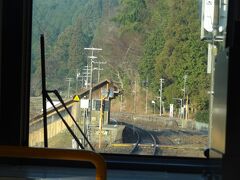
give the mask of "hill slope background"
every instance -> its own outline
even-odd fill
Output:
[[[192,113],[208,109],[208,97],[207,92],[210,84],[209,77],[206,73],[207,63],[207,47],[205,43],[200,41],[200,22],[198,0],[181,0],[176,2],[176,0],[35,0],[33,8],[32,63],[31,96],[37,96],[41,95],[39,35],[44,33],[46,41],[46,61],[47,83],[48,89],[58,89],[63,95],[67,95],[68,85],[66,78],[71,78],[75,79],[77,71],[82,72],[88,61],[86,52],[83,47],[98,47],[104,50],[97,54],[99,61],[105,61],[108,63],[102,67],[105,71],[101,71],[101,79],[108,78],[118,83],[120,88],[124,90],[123,100],[124,106],[126,111],[133,111],[134,107],[133,102],[135,96],[137,96],[137,111],[144,112],[145,89],[148,88],[149,98],[149,107],[152,99],[157,101],[159,94],[160,78],[164,78],[163,91],[163,100],[167,109],[170,103],[175,103],[173,98],[183,98],[183,88],[185,83],[185,95],[188,97]],[[71,94],[75,93],[76,80],[71,83]],[[120,104],[120,96],[116,105],[113,109],[117,111]],[[96,70],[94,71],[93,82],[97,82]],[[187,77],[185,82],[183,77]]]

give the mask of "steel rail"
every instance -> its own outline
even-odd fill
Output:
[[[140,146],[141,145],[145,143],[141,143],[141,144],[139,143],[143,140],[140,134],[141,132],[143,133],[147,133],[148,135],[149,136],[150,136],[153,142],[151,146],[153,149],[153,155],[156,155],[157,151],[157,146],[158,148],[157,144],[156,139],[151,133],[147,131],[142,129],[135,126],[134,125],[136,136],[137,134],[137,141],[138,142],[134,143],[134,146],[130,153],[132,154],[136,153],[137,150]],[[133,126],[132,125],[128,125],[128,127],[133,128]]]
[[[147,131],[146,131],[149,135],[150,137],[151,135],[151,139],[152,138],[154,143],[153,144],[153,155],[155,156],[157,152],[157,143],[156,139],[153,135],[153,134]]]
[[[141,135],[140,137],[139,131],[134,131],[134,134],[135,132],[137,136],[137,140],[135,144],[134,142],[134,146],[130,153],[133,154],[136,152],[139,147],[139,144],[141,140]]]

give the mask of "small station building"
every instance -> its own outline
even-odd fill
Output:
[[[95,85],[93,85],[92,90],[88,89],[84,90],[79,93],[79,95],[74,96],[73,99],[74,100],[80,101],[80,107],[82,112],[87,111],[87,115],[88,117],[91,109],[91,116],[89,120],[89,124],[94,125],[99,125],[99,121],[101,120],[103,125],[105,125],[109,124],[110,119],[111,101],[112,100],[119,94],[119,90],[117,86],[112,82],[109,80],[104,80]],[[93,103],[92,104],[91,108],[89,103]]]
[[[125,126],[113,124],[115,125],[110,125],[111,102],[120,93],[119,89],[112,81],[108,80],[104,80],[92,86],[92,88],[81,91],[78,95],[74,96],[72,99],[80,102],[80,117],[78,116],[80,120],[80,124],[82,125],[84,132],[92,143],[97,144],[107,144],[118,141],[122,138],[122,132]]]

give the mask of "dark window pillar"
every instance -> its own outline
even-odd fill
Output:
[[[227,112],[226,136],[226,146],[225,153],[223,159],[223,180],[234,179],[239,179],[240,177],[239,167],[240,157],[240,115],[239,111],[240,105],[240,88],[239,83],[240,83],[239,79],[240,75],[239,73],[240,65],[240,53],[239,55],[240,46],[240,1],[229,0],[229,10],[228,21],[227,42],[227,46],[229,49],[229,65],[228,88]]]
[[[32,5],[31,0],[1,0],[2,9],[0,12],[2,13],[1,30],[2,37],[1,40],[0,52],[2,52],[0,60],[0,85],[1,89],[0,94],[0,145],[28,145],[28,122],[29,88],[30,69],[31,39],[31,12],[32,14],[31,5]]]

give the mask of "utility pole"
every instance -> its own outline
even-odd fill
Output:
[[[146,87],[146,94],[145,107],[145,112],[147,115],[148,111],[148,87]]]
[[[148,78],[147,76],[147,80],[144,81],[145,88],[146,92],[145,101],[145,112],[147,115],[148,111]]]
[[[89,78],[91,75],[89,71],[91,71],[91,70],[88,65],[88,63],[86,67],[85,65],[85,69],[82,70],[86,72],[83,73],[83,75],[86,75],[82,77],[85,78],[86,78],[85,86],[87,90],[89,82]]]
[[[83,71],[82,73],[78,73],[80,74],[78,78],[80,78],[82,79],[78,82],[81,82],[80,88],[83,88],[85,86],[84,83],[84,78],[86,78],[85,74],[84,76],[85,73]],[[82,75],[81,76],[81,74],[82,74]]]
[[[80,77],[80,73],[78,68],[76,74],[76,95],[78,91],[78,78]]]
[[[185,119],[188,120],[188,109],[189,111],[188,104],[188,93],[186,96],[186,112]]]
[[[182,109],[183,103],[183,99],[179,98],[172,98],[175,100],[179,100],[180,102],[180,119],[182,119]]]
[[[123,108],[123,95],[121,93],[120,98],[120,112],[122,112]]]
[[[66,78],[66,81],[70,82],[68,84],[68,91],[67,98],[71,97],[70,96],[70,91],[71,85],[71,81],[73,81],[73,78]]]
[[[82,78],[81,83],[81,88],[85,87],[84,86],[84,75],[82,75],[81,78]]]
[[[134,90],[134,113],[136,113],[136,103],[137,89],[137,81],[135,79]]]
[[[153,100],[152,99],[152,103],[154,107],[153,110],[153,114],[155,114],[155,101]]]
[[[100,61],[98,64],[98,70],[97,68],[98,72],[98,82],[97,80],[98,84],[100,80],[100,70],[104,70],[100,68]]]
[[[160,94],[160,101],[159,104],[160,102],[159,107],[159,115],[162,116],[162,86],[164,79],[162,78],[160,78],[160,90],[159,88]]]
[[[162,112],[164,115],[165,111],[165,107],[164,103],[166,102],[162,101],[162,110],[163,110]]]
[[[209,147],[212,147],[212,134],[213,116],[213,111],[214,95],[214,91],[215,81],[214,83],[215,75],[215,67],[217,52],[218,48],[216,44],[215,43],[215,37],[217,34],[217,28],[216,24],[212,33],[212,39],[211,48],[208,49],[209,53],[209,57],[211,60],[210,65],[211,63],[210,68],[211,80],[210,80],[211,82],[210,91],[208,92],[210,96],[209,103],[209,138]]]
[[[94,62],[94,63],[98,64],[98,68],[95,68],[93,69],[98,71],[98,77],[97,81],[99,84],[100,78],[100,71],[104,69],[100,67],[102,66],[99,65],[104,64],[106,64],[106,62]]]
[[[182,118],[182,110],[183,106],[182,108],[183,104],[183,99],[179,98],[173,98],[173,99],[181,101],[180,102],[180,113],[181,125],[182,129],[184,125],[183,123],[184,115]]]
[[[84,50],[90,50],[91,52],[91,56],[88,56],[89,59],[90,57],[90,65],[91,63],[90,70],[90,82],[89,97],[89,122],[91,122],[91,118],[92,106],[92,78],[93,80],[92,76],[93,70],[93,65],[94,59],[98,58],[95,56],[93,56],[94,51],[100,51],[103,49],[99,48],[95,48],[91,47],[92,48],[84,48]]]
[[[185,101],[186,97],[186,85],[187,79],[187,75],[184,75],[184,86],[183,90],[184,94],[183,99],[183,105],[185,112],[186,110],[186,99]],[[183,116],[184,120],[186,115],[186,114],[184,111]]]

